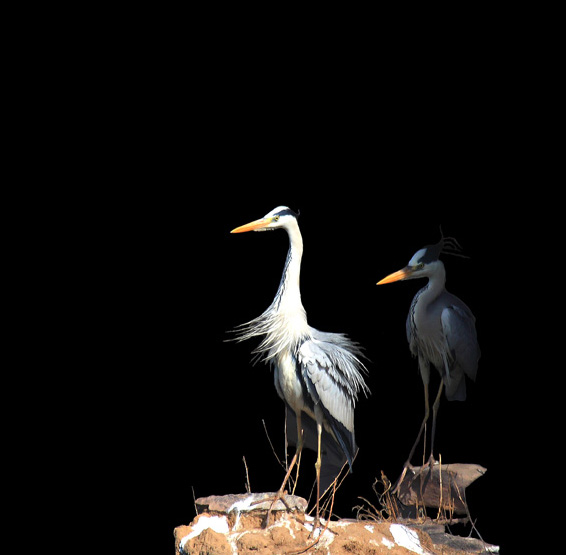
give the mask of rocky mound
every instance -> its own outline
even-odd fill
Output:
[[[191,524],[175,528],[175,554],[180,555],[212,554],[217,555],[249,554],[260,555],[315,553],[338,555],[379,555],[430,554],[441,553],[447,555],[485,553],[498,553],[500,549],[473,538],[463,538],[447,534],[443,525],[431,523],[360,521],[354,520],[322,521],[323,528],[322,533],[313,532],[313,518],[305,513],[307,501],[300,497],[285,495],[285,502],[278,501],[273,508],[271,524],[265,528],[265,521],[274,493],[258,493],[205,497],[196,500],[198,514]]]

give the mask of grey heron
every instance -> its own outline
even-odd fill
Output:
[[[357,451],[354,429],[354,408],[360,391],[369,392],[362,375],[366,370],[360,359],[362,355],[359,345],[343,334],[323,332],[309,326],[300,293],[300,273],[303,244],[296,213],[285,206],[279,206],[260,219],[233,229],[230,233],[284,229],[288,234],[289,248],[281,281],[273,302],[260,316],[237,328],[237,340],[245,340],[258,336],[264,338],[254,352],[273,367],[275,387],[280,398],[285,402],[288,419],[291,442],[296,442],[296,450],[276,499],[282,498],[285,486],[296,463],[298,473],[303,445],[317,452],[316,468],[317,491],[315,530],[319,524],[319,504],[321,489],[326,492],[347,460],[351,471],[353,459]],[[297,436],[293,437],[295,425]]]
[[[425,404],[425,414],[416,440],[411,450],[398,484],[402,481],[429,417],[429,402],[428,389],[431,364],[439,371],[441,379],[439,389],[433,405],[433,415],[429,464],[434,462],[434,441],[437,414],[443,389],[448,400],[464,401],[466,397],[466,376],[475,381],[480,353],[475,326],[475,317],[465,303],[445,289],[446,275],[445,266],[439,258],[442,253],[459,255],[460,247],[454,238],[442,238],[439,243],[427,246],[417,251],[411,259],[406,267],[385,277],[377,285],[390,283],[400,280],[428,278],[428,284],[418,291],[413,300],[406,321],[406,333],[412,355],[418,358],[418,365],[424,386]]]

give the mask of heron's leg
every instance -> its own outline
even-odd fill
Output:
[[[315,464],[317,484],[316,512],[313,530],[313,535],[315,530],[319,527],[319,511],[320,489],[320,482],[321,460],[321,449],[322,427],[321,423],[317,422],[317,434],[318,438],[317,459]]]
[[[294,495],[296,487],[298,482],[299,474],[303,444],[303,434],[304,434],[301,423],[301,413],[299,412],[296,417],[297,423],[297,430],[298,442],[296,451],[298,454],[296,475],[295,478],[295,482],[292,493]]]
[[[300,460],[303,444],[303,437],[300,412],[297,416],[298,443],[297,448],[289,466],[282,484],[279,490],[276,494],[272,502],[266,518],[266,527],[269,526],[272,511],[275,504],[280,499],[284,502],[285,487],[290,477],[295,464]],[[297,479],[298,477],[298,467],[297,469]]]
[[[410,466],[412,458],[425,428],[427,422],[430,415],[429,403],[428,386],[428,382],[424,384],[424,394],[425,408],[425,412],[419,431],[418,435],[411,449],[410,453],[404,467]]]
[[[294,466],[295,466],[298,456],[298,451],[296,451],[291,462],[286,474],[283,482],[279,490],[275,495],[272,502],[267,514],[266,521],[266,527],[268,527],[270,523],[271,515],[274,506],[277,501],[282,500],[285,504],[284,499],[285,487],[288,481]]]
[[[431,434],[431,451],[429,461],[432,469],[432,465],[435,461],[434,456],[434,444],[436,425],[437,414],[440,403],[442,393],[444,384],[443,378],[441,381],[439,388],[433,407],[432,433]]]
[[[423,380],[424,388],[425,414],[420,427],[418,435],[412,447],[408,457],[404,465],[402,473],[397,482],[393,491],[394,494],[398,491],[407,471],[407,468],[411,467],[411,460],[418,445],[427,422],[430,414],[429,404],[428,385],[428,380]]]

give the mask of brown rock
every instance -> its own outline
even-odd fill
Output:
[[[183,553],[189,554],[210,555],[232,555],[232,549],[229,543],[227,536],[210,529],[206,529],[197,536],[186,542],[183,547]]]
[[[267,529],[262,527],[262,517],[254,519],[254,515],[265,513],[267,508],[257,509],[270,494],[234,495],[197,499],[198,506],[211,511],[199,513],[190,526],[180,526],[175,529],[175,546],[177,555],[220,555],[231,554],[237,550],[239,555],[268,555],[294,553],[311,548],[309,553],[328,553],[332,555],[405,555],[441,553],[452,555],[459,553],[475,554],[489,551],[497,553],[499,549],[472,538],[461,538],[446,534],[444,526],[437,524],[418,524],[406,521],[398,522],[342,520],[329,522],[327,529],[322,532],[318,544],[312,536],[312,518],[304,514],[296,508],[303,506],[302,501],[288,500],[296,509],[278,511],[279,519]]]
[[[428,464],[421,467],[409,467],[400,485],[397,497],[402,504],[408,506],[419,505],[432,508],[438,508],[446,511],[450,514],[467,514],[466,497],[465,489],[478,478],[485,474],[486,469],[476,464],[458,464],[435,464],[430,468]]]

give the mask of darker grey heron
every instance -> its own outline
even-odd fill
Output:
[[[354,408],[360,391],[369,392],[362,375],[366,370],[360,359],[361,353],[360,346],[343,334],[322,332],[308,325],[305,309],[302,304],[299,283],[303,243],[297,220],[297,214],[285,206],[279,206],[260,219],[234,229],[231,233],[271,230],[281,228],[287,232],[290,245],[280,285],[273,301],[263,314],[238,328],[238,341],[260,336],[264,338],[254,352],[265,361],[270,362],[274,370],[275,389],[285,403],[290,424],[290,438],[298,446],[276,498],[282,498],[285,486],[296,463],[298,472],[303,444],[317,452],[316,464],[317,492],[315,531],[319,524],[319,504],[321,488],[323,492],[332,484],[347,460],[350,467],[357,450],[354,431]],[[294,437],[295,423],[297,436]]]
[[[442,253],[459,255],[460,247],[454,238],[443,238],[437,244],[428,246],[416,252],[406,267],[382,279],[378,285],[397,281],[425,277],[429,279],[427,285],[418,291],[412,302],[406,322],[406,333],[411,352],[417,359],[424,386],[425,402],[425,413],[418,436],[412,448],[400,479],[400,483],[410,462],[429,417],[429,405],[428,388],[431,363],[439,371],[441,379],[439,389],[433,405],[433,415],[431,441],[430,466],[434,461],[434,440],[437,414],[443,388],[449,401],[455,400],[464,401],[466,397],[466,376],[475,381],[480,353],[475,326],[475,317],[465,303],[445,289],[446,273],[443,262],[438,259]]]

